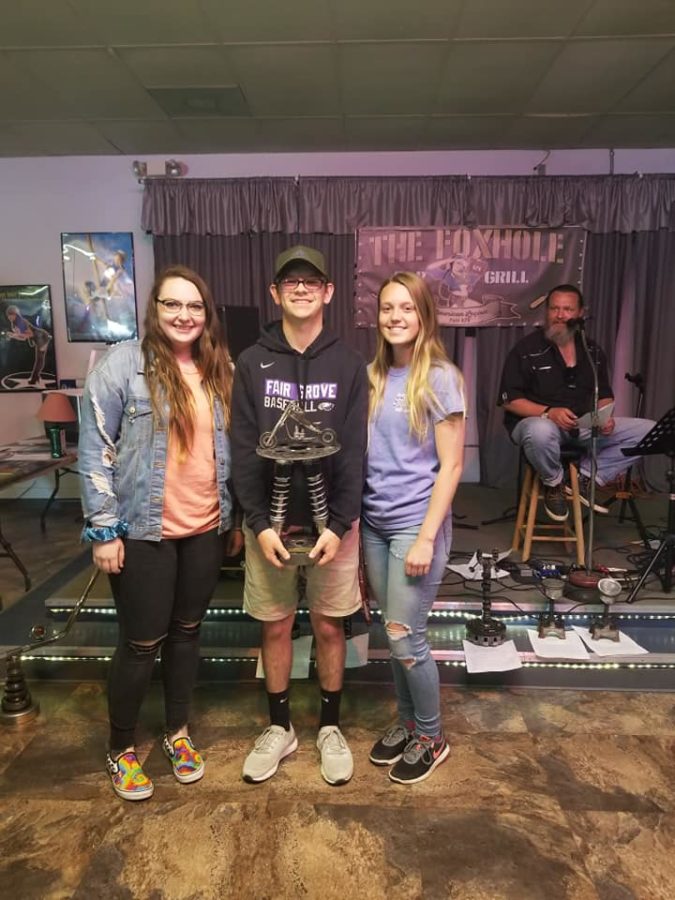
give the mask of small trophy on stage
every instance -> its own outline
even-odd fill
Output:
[[[312,422],[297,401],[291,401],[286,407],[282,415],[272,431],[264,432],[260,437],[256,453],[260,456],[274,461],[273,487],[270,509],[270,525],[281,538],[291,557],[287,565],[310,565],[314,562],[307,556],[316,542],[310,534],[284,535],[284,526],[289,504],[293,463],[302,463],[307,483],[313,522],[319,535],[328,525],[328,506],[324,480],[318,461],[339,451],[336,432],[332,429],[319,427]]]

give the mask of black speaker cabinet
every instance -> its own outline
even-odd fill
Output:
[[[230,354],[235,362],[242,351],[256,342],[260,331],[258,307],[230,306],[219,307],[220,319],[228,346]]]

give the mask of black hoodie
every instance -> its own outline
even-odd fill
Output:
[[[367,434],[367,377],[364,359],[325,327],[315,340],[302,354],[288,345],[279,320],[264,327],[257,343],[241,354],[236,365],[233,389],[231,437],[233,485],[248,525],[256,535],[270,526],[269,513],[274,462],[256,455],[255,449],[262,433],[273,430],[288,403],[299,399],[309,419],[322,429],[333,428],[341,451],[320,460],[326,486],[329,512],[328,528],[341,538],[360,513]],[[295,463],[290,507],[285,525],[311,526],[312,522],[302,463]]]

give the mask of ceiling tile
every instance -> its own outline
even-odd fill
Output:
[[[640,35],[675,34],[675,3],[671,0],[618,0],[597,0],[576,29],[576,35]]]
[[[86,9],[75,11],[65,2],[50,2],[46,3],[42,0],[21,0],[21,2],[7,3],[2,4],[2,23],[0,31],[0,47],[40,47],[91,45],[100,43],[99,28],[94,17],[90,17]]]
[[[534,147],[550,149],[554,147],[571,148],[577,146],[589,146],[583,139],[596,120],[593,116],[583,116],[520,116],[516,118],[504,130],[502,137],[505,146],[525,148]]]
[[[346,117],[344,127],[346,138],[351,148],[379,150],[417,150],[426,148],[426,136],[429,120],[428,116],[381,116],[379,117]]]
[[[7,53],[13,64],[23,66],[37,80],[51,88],[71,117],[85,118],[104,117],[116,118],[149,116],[153,118],[161,118],[161,112],[144,89],[122,63],[104,49],[89,50],[77,49],[73,50],[41,50]]]
[[[434,42],[341,44],[339,49],[343,108],[346,115],[372,114],[428,114],[435,111],[440,73],[447,53],[447,41]]]
[[[564,46],[546,75],[542,80],[527,107],[527,112],[554,113],[604,112],[611,109],[673,46],[673,40],[643,40],[573,41]]]
[[[459,11],[462,4],[461,0],[425,0],[414,4],[407,0],[370,0],[366,3],[361,0],[331,0],[335,35],[338,40],[436,39],[450,36],[454,33]]]
[[[429,145],[436,147],[461,148],[481,148],[497,146],[502,135],[508,127],[511,120],[510,116],[435,116],[430,119],[427,135]]]
[[[551,64],[561,46],[557,41],[515,42],[453,42],[448,61],[443,73],[439,98],[439,111],[450,113],[519,113],[530,97],[536,85]]]
[[[36,78],[11,54],[0,52],[0,120],[42,120],[68,117],[70,107],[62,102],[48,87]]]
[[[99,41],[107,46],[118,45],[137,46],[147,44],[158,44],[173,43],[184,44],[210,42],[214,40],[213,29],[207,17],[201,12],[199,3],[187,3],[182,0],[117,0],[112,4],[106,0],[68,0],[79,15],[91,17],[97,21]],[[55,6],[63,7],[63,1],[52,0]]]
[[[337,81],[335,50],[331,45],[266,45],[228,48],[228,59],[232,67],[235,81],[240,85],[252,114],[258,116],[294,116],[339,114],[340,110]]]
[[[638,84],[622,98],[616,106],[616,111],[634,112],[645,111],[670,111],[675,110],[675,50],[673,50]]]
[[[258,135],[259,131],[259,125],[255,120],[248,118],[238,119],[202,119],[174,120],[175,129],[188,147],[192,146],[195,153],[214,153],[245,152],[253,150],[260,146]]]
[[[284,0],[278,3],[272,3],[267,0],[248,0],[244,3],[225,2],[221,0],[199,0],[205,14],[213,24],[212,36],[225,43],[252,42],[319,41],[332,39],[332,25],[327,0]]]
[[[143,154],[184,152],[185,142],[172,121],[168,120],[106,120],[92,122],[104,138],[110,142],[121,154]]]
[[[111,155],[119,152],[89,123],[70,123],[56,122],[42,123],[32,122],[30,123],[17,123],[0,130],[0,153],[4,156],[46,156],[69,155]]]
[[[456,36],[463,38],[520,38],[543,37],[567,37],[571,32],[588,5],[589,0],[567,0],[563,4],[557,0],[507,0],[471,0],[465,4],[458,25]]]
[[[324,151],[337,148],[344,149],[345,142],[342,118],[333,117],[323,118],[298,118],[264,119],[259,120],[259,135],[263,146],[268,150],[274,152],[292,151],[305,152]]]
[[[174,47],[134,48],[123,48],[116,50],[118,58],[132,70],[145,87],[167,86],[215,86],[233,83],[233,75],[222,47],[172,46]]]
[[[593,146],[614,147],[648,147],[675,146],[675,113],[667,116],[610,115],[598,119],[589,133],[588,140]]]

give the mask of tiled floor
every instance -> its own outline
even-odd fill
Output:
[[[350,687],[344,699],[343,723],[357,763],[351,783],[332,789],[321,780],[315,746],[316,685],[302,682],[293,686],[293,717],[301,745],[270,781],[253,787],[240,779],[241,764],[254,735],[265,725],[264,697],[258,685],[200,685],[196,697],[193,733],[207,760],[206,778],[194,785],[178,785],[158,745],[162,719],[159,686],[154,686],[144,710],[140,744],[147,771],[157,784],[153,799],[133,805],[115,798],[102,766],[106,735],[104,685],[41,684],[33,686],[42,706],[41,719],[19,731],[0,730],[0,880],[3,896],[22,898],[346,898],[539,898],[672,900],[675,890],[674,696],[513,690],[489,691],[442,688],[443,715],[453,752],[429,781],[408,788],[390,783],[385,770],[370,765],[366,757],[372,741],[394,716],[391,689],[380,686]]]
[[[254,737],[266,723],[264,692],[259,684],[203,683],[197,689],[192,731],[207,760],[206,777],[195,785],[178,785],[160,749],[162,710],[160,687],[154,683],[142,714],[139,749],[157,789],[152,800],[132,805],[114,797],[102,765],[107,734],[104,683],[36,682],[31,687],[42,708],[40,718],[21,729],[0,728],[0,896],[25,900],[48,898],[185,900],[307,898],[452,898],[456,900],[587,900],[671,900],[675,895],[675,694],[553,690],[442,688],[443,720],[453,751],[430,780],[408,788],[390,783],[385,770],[370,765],[366,756],[373,741],[395,716],[390,686],[349,684],[343,700],[343,727],[355,756],[355,778],[347,785],[332,789],[321,780],[315,746],[318,697],[315,682],[294,682],[291,706],[301,745],[270,781],[253,787],[240,780],[241,765]],[[50,517],[47,539],[40,538],[36,512],[2,505],[3,523],[37,583],[80,551],[74,505],[62,505]],[[456,532],[456,545],[466,549],[509,541],[509,525],[498,531]],[[21,594],[21,584],[12,586],[11,562],[0,563],[0,593],[9,600]],[[504,496],[484,495],[470,519],[487,518],[504,505]],[[633,526],[623,525],[620,533],[633,540]],[[609,525],[601,525],[601,540],[608,544]]]

